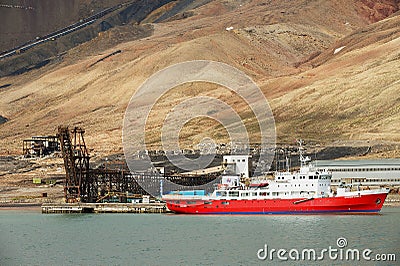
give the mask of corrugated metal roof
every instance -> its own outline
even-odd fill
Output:
[[[312,162],[313,166],[318,168],[323,167],[371,167],[394,166],[399,167],[400,165],[400,159],[369,159],[367,160],[317,160]]]

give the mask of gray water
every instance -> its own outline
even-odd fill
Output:
[[[55,214],[47,215],[36,212],[8,211],[0,211],[0,265],[272,265],[276,264],[319,265],[365,265],[400,265],[400,208],[384,208],[380,215],[296,215],[238,216],[199,216],[164,214]],[[372,256],[378,253],[395,254],[397,261],[384,262],[368,262],[364,260],[357,261],[331,260],[326,253],[323,260],[318,261],[302,260],[297,262],[290,259],[286,261],[279,260],[276,256],[271,259],[260,260],[256,253],[267,244],[269,249],[301,250],[311,248],[319,251],[330,246],[338,249],[337,240],[340,236],[347,239],[347,248],[363,250],[368,249],[372,250]]]

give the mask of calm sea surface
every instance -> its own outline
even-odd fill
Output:
[[[315,249],[319,257],[322,249],[331,247],[339,250],[337,239],[341,237],[346,238],[347,246],[342,249],[372,250],[368,257],[373,258],[376,253],[395,254],[397,261],[384,262],[369,262],[370,265],[400,265],[400,208],[387,207],[383,209],[380,215],[314,215],[224,216],[203,216],[148,214],[45,214],[25,211],[0,211],[0,265],[267,265],[296,263],[292,259],[280,261],[275,253],[271,259],[260,260],[257,255],[258,251],[268,245],[268,249],[284,249],[288,252],[292,249],[297,249],[301,253],[303,249]],[[358,261],[332,260],[326,252],[322,261],[299,260],[296,265],[361,265],[368,264],[362,258]]]

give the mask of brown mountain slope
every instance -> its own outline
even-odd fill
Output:
[[[123,115],[130,98],[141,83],[153,73],[175,63],[196,59],[206,59],[224,62],[239,68],[252,77],[261,87],[271,104],[277,124],[279,140],[291,140],[296,137],[325,142],[354,139],[398,141],[399,137],[397,116],[399,112],[397,96],[399,88],[398,66],[399,62],[398,16],[370,25],[370,18],[359,8],[363,1],[298,1],[213,1],[206,5],[192,10],[192,15],[186,19],[154,24],[153,36],[120,44],[109,50],[95,50],[103,43],[112,42],[113,31],[123,35],[124,27],[112,30],[111,34],[101,36],[70,51],[60,63],[49,65],[19,76],[0,78],[0,84],[13,84],[0,90],[0,114],[10,120],[0,126],[2,152],[19,150],[22,139],[32,135],[53,134],[59,124],[80,125],[87,129],[89,146],[101,152],[121,151],[121,132]],[[209,95],[223,95],[219,88],[202,86]],[[122,52],[93,65],[97,60],[117,50]],[[188,126],[187,133],[195,132],[205,136],[209,130],[192,130]],[[333,49],[346,45],[342,51],[333,56]],[[216,129],[217,125],[207,124],[207,129]],[[173,100],[178,103],[183,95]],[[196,84],[189,89],[196,90]],[[234,27],[227,32],[226,27]],[[157,130],[157,125],[149,125]]]
[[[282,88],[282,82],[287,87],[298,88],[273,100],[273,104],[277,120],[282,122],[280,126],[280,132],[287,132],[288,139],[291,135],[304,135],[318,139],[320,138],[318,131],[329,141],[339,139],[386,140],[399,141],[400,137],[398,123],[400,116],[400,103],[399,99],[400,83],[400,74],[397,70],[400,66],[400,55],[399,51],[400,43],[400,16],[394,16],[355,32],[342,39],[320,56],[315,59],[310,63],[320,66],[293,77],[287,77],[280,80],[271,81],[267,87]],[[341,51],[334,54],[335,49],[344,47]]]
[[[87,17],[107,8],[125,2],[121,0],[105,0],[101,1],[89,0],[31,0],[27,1],[23,0],[4,0],[0,2],[0,31],[1,35],[0,42],[0,51],[5,51],[35,38],[39,36],[43,36],[58,29],[78,21],[83,18]]]

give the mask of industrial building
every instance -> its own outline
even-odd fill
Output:
[[[228,167],[231,172],[230,174],[235,174],[245,178],[249,177],[249,168],[250,170],[249,164],[249,160],[250,156],[248,155],[224,155],[223,158],[223,163]]]
[[[385,186],[400,187],[400,159],[376,159],[374,160],[318,160],[311,163],[318,170],[326,169],[332,173],[332,185],[338,185],[343,182],[347,184],[351,184],[365,186]]]
[[[28,158],[41,157],[51,154],[57,151],[60,151],[60,144],[58,139],[57,136],[34,136],[30,139],[27,139],[23,140],[23,153],[24,157]]]

